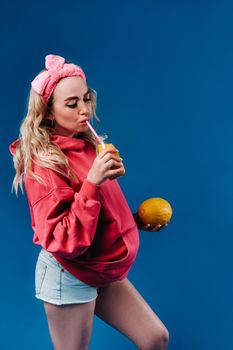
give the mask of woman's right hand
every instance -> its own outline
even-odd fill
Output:
[[[96,156],[96,157],[89,172],[87,176],[87,180],[93,183],[100,185],[107,179],[113,179],[124,175],[125,173],[125,169],[122,160],[123,159],[116,155],[116,149],[114,148],[107,148],[103,150]]]

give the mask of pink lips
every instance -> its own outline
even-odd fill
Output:
[[[86,126],[86,122],[90,120],[88,118],[84,119],[86,120],[80,121],[80,124],[85,124]]]

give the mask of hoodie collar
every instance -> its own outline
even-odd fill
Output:
[[[71,151],[69,150],[75,151],[79,150],[80,151],[84,148],[85,144],[85,140],[80,138],[74,137],[60,136],[62,135],[53,134],[55,135],[50,136],[51,141],[55,143],[60,147],[62,151]],[[9,149],[12,155],[14,154],[15,149],[17,145],[20,141],[20,139],[18,139],[16,140],[10,144]]]
[[[53,134],[50,138],[52,142],[56,143],[61,149],[63,151],[74,151],[81,150],[84,148],[85,144],[85,140],[77,137],[70,137]]]

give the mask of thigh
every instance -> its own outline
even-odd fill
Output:
[[[84,350],[88,349],[88,345],[90,341],[92,330],[93,319],[95,306],[95,300],[89,302],[77,304],[55,305],[44,301],[45,314],[46,313],[49,329],[50,334],[55,350]]]
[[[137,345],[141,348],[145,348],[145,338],[148,343],[156,343],[162,341],[167,341],[168,335],[166,328],[162,322],[139,293],[128,279],[124,279],[124,280],[111,283],[109,286],[98,289],[98,296],[96,300],[95,314],[103,320],[118,330],[125,335]]]

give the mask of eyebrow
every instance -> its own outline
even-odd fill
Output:
[[[79,97],[77,96],[72,96],[67,98],[63,101],[67,101],[75,99],[79,99]],[[88,89],[86,93],[85,92],[83,96],[86,96],[89,92],[90,94],[90,89]]]

